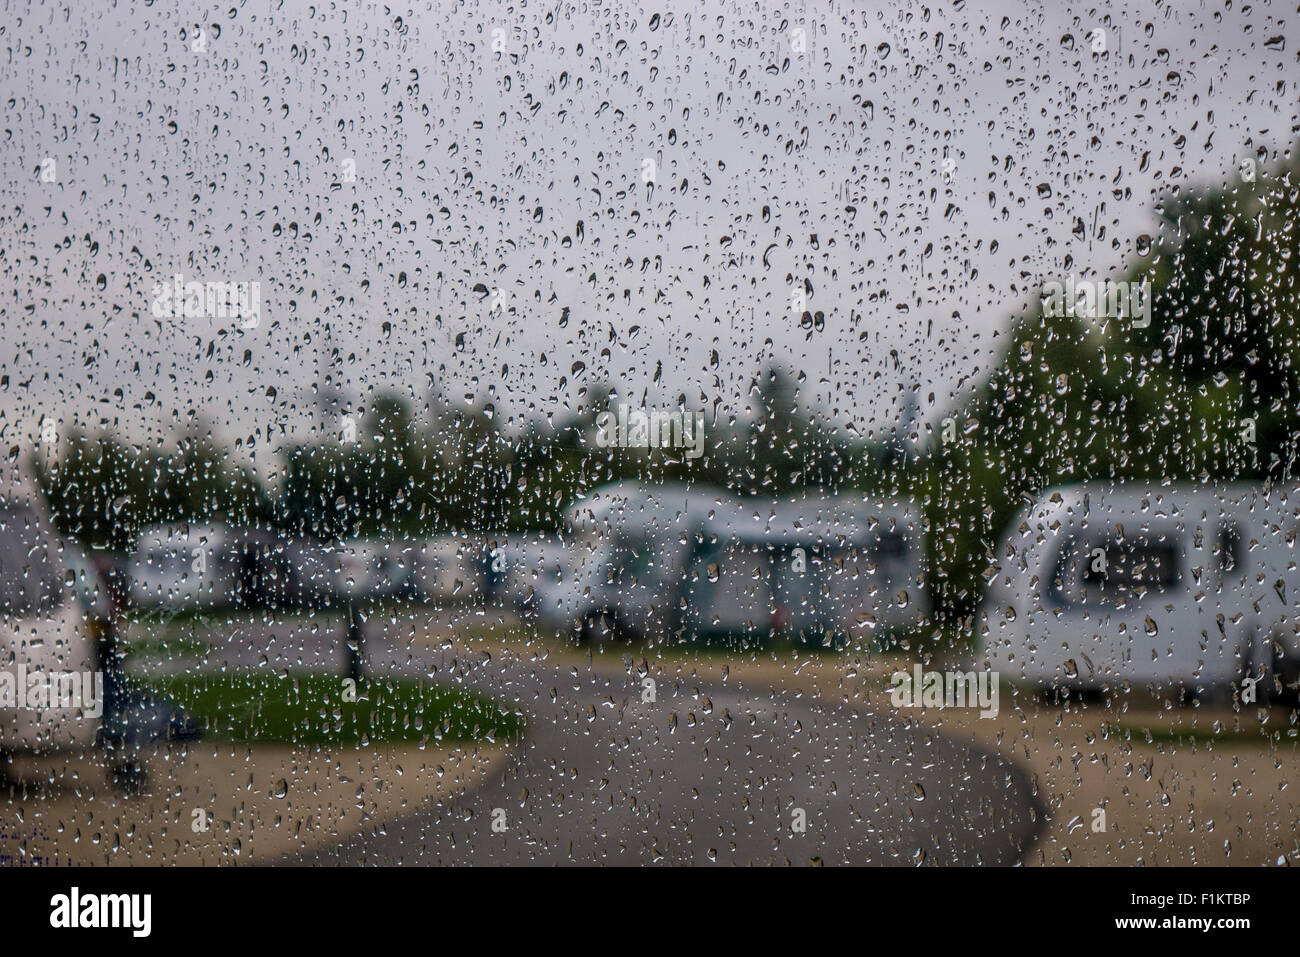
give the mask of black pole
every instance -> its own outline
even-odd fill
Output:
[[[100,723],[111,722],[123,710],[125,702],[124,660],[125,650],[122,644],[122,619],[127,607],[129,586],[124,569],[113,565],[99,579],[99,583],[104,589],[107,608],[105,614],[97,618],[97,639],[95,648],[98,668],[103,676],[103,710]]]
[[[346,638],[345,642],[348,658],[348,676],[355,681],[360,682],[363,676],[364,648],[363,644],[364,640],[361,617],[355,601],[350,595],[346,603]]]

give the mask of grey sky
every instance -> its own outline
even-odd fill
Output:
[[[1285,149],[1297,134],[1297,15],[1283,5],[1157,4],[702,4],[690,15],[659,4],[322,4],[185,4],[181,14],[156,4],[84,2],[69,6],[10,4],[0,20],[0,83],[6,100],[0,190],[0,439],[27,443],[43,416],[111,423],[136,437],[160,438],[197,408],[270,471],[282,436],[308,428],[324,321],[347,360],[340,370],[353,397],[392,387],[422,397],[433,380],[455,397],[493,398],[503,417],[563,415],[584,387],[603,380],[640,399],[743,412],[751,377],[772,359],[807,373],[803,398],[861,434],[893,419],[900,381],[915,377],[940,407],[990,366],[1007,323],[1045,277],[1113,270],[1153,226],[1152,202],[1169,185],[1225,180],[1249,148]],[[179,271],[188,281],[260,280],[265,302],[260,327],[247,331],[201,319],[154,319],[151,288]],[[791,276],[809,279],[826,327],[808,338],[790,312]],[[1105,28],[1108,56],[1093,57],[1087,34]],[[504,314],[473,289],[503,290]],[[206,51],[191,50],[194,24],[205,26]],[[645,157],[656,163],[653,191],[641,182]],[[57,183],[40,181],[45,157],[56,161]],[[791,50],[796,27],[807,29],[807,53]],[[492,53],[493,29],[506,30],[506,53]],[[344,159],[355,159],[356,182],[344,182]]]

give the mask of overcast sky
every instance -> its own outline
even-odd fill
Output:
[[[1188,2],[1029,6],[1023,3],[701,3],[693,13],[631,3],[460,4],[260,3],[162,5],[92,2],[8,5],[0,18],[0,82],[6,99],[0,195],[0,439],[26,444],[46,414],[158,439],[198,411],[269,472],[283,436],[309,429],[328,325],[345,389],[354,400],[384,389],[493,401],[504,422],[567,413],[583,388],[604,380],[636,400],[743,413],[752,377],[773,360],[805,373],[802,401],[861,435],[895,418],[900,386],[915,379],[931,416],[990,367],[1010,319],[1049,277],[1111,273],[1154,228],[1153,202],[1170,186],[1225,181],[1248,152],[1285,150],[1297,136],[1298,15],[1291,4]],[[152,286],[177,273],[196,281],[260,281],[264,303],[259,326],[152,316]],[[789,309],[794,278],[812,283],[807,307],[825,318],[809,338]],[[1094,57],[1089,33],[1103,28],[1107,54]],[[45,158],[54,160],[55,183],[40,177]],[[653,188],[642,182],[647,157],[655,163]]]

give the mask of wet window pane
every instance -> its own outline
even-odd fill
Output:
[[[190,6],[21,0],[0,25],[4,114],[0,214],[0,864],[1286,865],[1300,862],[1291,776],[1300,701],[1300,248],[1296,9],[1262,3],[759,3],[329,4]]]

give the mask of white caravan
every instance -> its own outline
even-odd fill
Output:
[[[923,516],[918,505],[904,499],[858,499],[845,496],[834,501],[852,513],[856,526],[855,539],[864,542],[865,562],[861,563],[861,579],[855,586],[862,598],[859,604],[865,623],[874,628],[883,636],[907,631],[920,625],[930,611],[925,582]]]
[[[733,634],[743,619],[749,632],[757,619],[773,630],[804,640],[824,643],[828,636],[886,638],[920,623],[927,607],[924,590],[920,511],[901,501],[872,501],[858,496],[807,496],[789,500],[741,499],[734,510],[718,509],[706,524],[707,536],[693,551],[686,616],[692,632],[705,635],[715,630]],[[755,616],[765,608],[769,617]]]
[[[733,508],[733,500],[718,488],[671,483],[660,485],[625,481],[597,487],[568,509],[566,537],[571,543],[565,565],[555,574],[539,575],[521,601],[522,609],[549,626],[577,632],[584,640],[599,642],[615,635],[635,635],[649,641],[663,641],[680,629],[682,608],[673,602],[684,575],[688,545],[697,537],[702,524],[718,507]]]
[[[218,524],[162,526],[149,529],[140,535],[130,563],[130,592],[132,605],[141,608],[163,608],[175,611],[223,607],[230,603],[238,585],[238,564],[231,532]]]
[[[760,498],[738,500],[711,486],[668,485],[644,487],[625,482],[595,490],[569,514],[574,560],[556,582],[539,582],[525,604],[544,622],[577,632],[594,642],[619,633],[657,642],[693,636],[707,640],[743,640],[779,632],[821,644],[828,636],[876,634],[906,627],[923,615],[919,514],[905,503],[872,503],[856,497],[818,497],[781,502]]]
[[[478,560],[479,549],[467,540],[448,535],[432,539],[409,547],[409,561],[412,565],[416,594],[424,602],[436,604],[453,602],[475,597],[479,594],[482,576]]]
[[[75,568],[71,575],[63,557],[63,543],[53,528],[44,498],[19,464],[0,461],[0,753],[38,753],[87,748],[95,743],[103,707],[103,680],[97,669],[93,632],[75,591]],[[81,706],[71,706],[69,691],[74,680],[80,687]],[[48,697],[31,693],[36,686],[58,692]]]
[[[368,601],[389,599],[398,594],[403,584],[403,578],[409,569],[400,564],[400,551],[381,540],[354,539],[340,543],[333,551],[337,563],[336,594],[341,601],[352,600]]]
[[[536,587],[542,583],[553,585],[563,581],[569,565],[569,551],[563,542],[540,533],[510,536],[503,545],[505,565],[503,589],[505,598],[513,607],[526,609],[531,606]]]
[[[1007,678],[1049,688],[1106,689],[1132,684],[1227,692],[1243,678],[1256,677],[1261,696],[1275,690],[1274,675],[1284,685],[1294,684],[1300,653],[1296,638],[1300,615],[1300,580],[1293,554],[1300,501],[1298,489],[1249,485],[1114,485],[1097,483],[1048,490],[1009,527],[979,620],[987,665]]]

